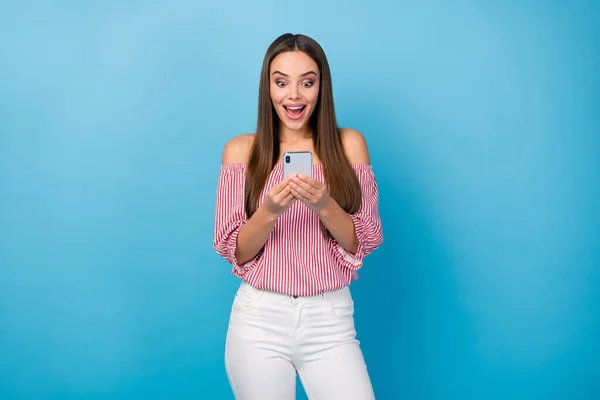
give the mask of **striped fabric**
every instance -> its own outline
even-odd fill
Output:
[[[378,186],[370,164],[356,164],[352,166],[359,179],[362,195],[362,205],[356,214],[350,215],[355,225],[359,244],[356,254],[352,254],[343,249],[331,236],[325,237],[318,216],[300,201],[296,201],[284,214],[280,216],[261,251],[252,259],[240,265],[235,258],[235,252],[237,237],[242,227],[248,220],[244,208],[244,188],[246,172],[246,163],[222,164],[218,182],[213,245],[216,252],[232,265],[232,273],[257,288],[295,296],[310,296],[343,288],[358,278],[357,271],[362,265],[365,257],[381,245],[383,238],[380,218],[378,211]],[[273,168],[259,202],[262,203],[269,189],[283,179],[283,164],[279,163]],[[322,164],[313,164],[312,174],[314,179],[324,183]]]

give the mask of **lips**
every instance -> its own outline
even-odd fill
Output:
[[[292,120],[297,120],[301,118],[302,118],[306,105],[300,104],[288,104],[290,105],[285,105],[283,106],[286,112],[287,117]]]

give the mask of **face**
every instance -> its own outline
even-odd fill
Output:
[[[300,130],[305,129],[316,106],[319,94],[319,85],[320,79],[318,67],[312,58],[302,51],[283,52],[273,59],[270,66],[270,93],[273,106],[279,118],[289,130]]]

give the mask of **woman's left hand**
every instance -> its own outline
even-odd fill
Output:
[[[297,175],[291,180],[290,185],[292,194],[298,199],[302,201],[307,207],[318,214],[320,214],[326,207],[330,199],[329,193],[326,188],[325,184],[304,175]]]

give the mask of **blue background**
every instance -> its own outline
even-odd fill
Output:
[[[238,282],[212,248],[214,201],[222,147],[230,137],[255,130],[260,65],[268,44],[284,31],[306,33],[321,43],[330,59],[339,123],[365,133],[379,184],[386,243],[366,261],[360,280],[353,285],[357,329],[379,399],[597,399],[600,395],[600,241],[599,182],[600,32],[597,5],[587,1],[461,1],[275,2],[162,1],[0,2],[0,399],[232,399],[223,366],[223,346],[231,301]]]

